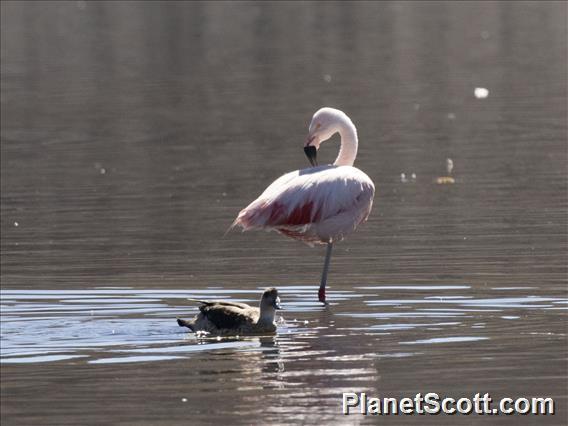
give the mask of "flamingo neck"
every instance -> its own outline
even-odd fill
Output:
[[[357,155],[358,145],[358,141],[356,128],[349,118],[346,117],[346,120],[342,120],[339,124],[338,132],[339,132],[341,139],[341,144],[339,153],[334,163],[333,164],[337,166],[352,166]]]

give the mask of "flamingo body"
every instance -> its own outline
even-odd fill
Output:
[[[355,230],[360,223],[366,220],[371,210],[374,193],[374,184],[367,175],[355,167],[326,165],[294,171],[286,174],[276,180],[254,201],[240,212],[235,222],[245,230],[258,229],[275,230],[285,235],[311,245],[339,241],[346,235]]]

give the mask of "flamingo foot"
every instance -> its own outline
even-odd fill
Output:
[[[326,299],[325,287],[320,287],[318,293],[318,298],[321,303],[327,304]]]

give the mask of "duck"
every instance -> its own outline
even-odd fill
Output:
[[[258,307],[251,306],[245,303],[228,301],[187,299],[199,303],[200,313],[191,320],[185,320],[178,318],[177,322],[180,327],[186,327],[196,334],[227,335],[247,335],[270,334],[276,333],[275,314],[277,310],[282,310],[277,288],[267,288],[263,293]]]

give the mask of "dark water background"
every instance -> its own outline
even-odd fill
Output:
[[[567,424],[567,414],[567,103],[566,2],[196,3],[78,2],[2,2],[1,7],[1,408],[2,424],[321,424],[366,423]],[[315,300],[324,251],[263,232],[222,236],[238,212],[281,173],[308,166],[302,147],[312,113],[321,106],[340,107],[355,121],[361,139],[357,164],[378,186],[374,208],[367,224],[335,249],[329,278],[331,306],[323,309]],[[365,391],[374,396],[399,397],[431,392],[458,398],[488,392],[493,398],[547,396],[555,398],[558,414],[550,417],[519,416],[341,417],[341,392]],[[175,317],[196,314],[187,297],[232,298],[256,303],[262,287],[278,286],[285,310],[278,337],[199,342],[175,325]],[[437,185],[435,178],[446,175],[446,158],[453,159],[455,184]],[[332,162],[338,146],[328,142],[320,154]],[[475,97],[474,88],[487,88],[488,97]]]

